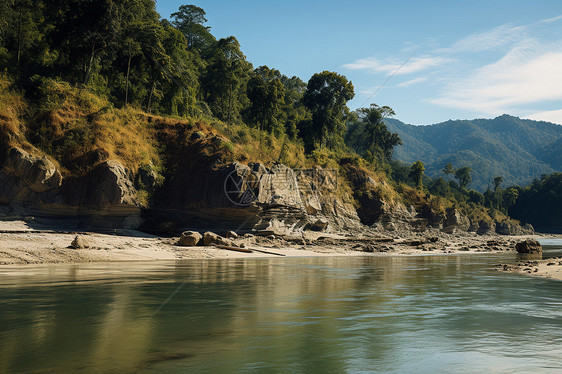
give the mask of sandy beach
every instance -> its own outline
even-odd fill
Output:
[[[275,257],[279,255],[290,256],[331,256],[335,255],[350,256],[376,255],[381,256],[505,252],[513,251],[516,242],[527,237],[491,236],[483,236],[467,233],[453,235],[440,233],[426,233],[413,237],[371,235],[348,237],[309,232],[300,240],[287,240],[280,238],[245,235],[231,241],[233,246],[270,252],[275,254],[259,252],[245,253],[223,249],[213,246],[182,247],[177,245],[178,237],[160,237],[133,230],[123,230],[110,234],[86,232],[82,233],[44,229],[39,230],[31,228],[23,221],[2,221],[0,225],[0,265],[53,264],[95,262],[141,261],[198,259],[213,259]],[[555,265],[540,264],[531,274],[553,278],[562,279],[562,267],[557,261]],[[78,234],[85,239],[90,248],[74,249],[69,246]]]
[[[501,264],[497,265],[497,270],[505,272],[509,272],[537,277],[560,280],[562,280],[562,258],[548,258],[550,259],[538,260],[529,260],[521,261],[514,265],[506,264]]]

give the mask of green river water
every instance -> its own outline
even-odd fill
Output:
[[[497,272],[492,269],[494,263],[515,261],[515,255],[480,254],[406,257],[337,257],[291,258],[41,266],[0,268],[0,373],[130,373],[389,373],[542,373],[562,372],[562,282]]]

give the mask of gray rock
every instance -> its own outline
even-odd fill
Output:
[[[186,231],[181,234],[181,235],[179,240],[177,244],[179,246],[197,246],[201,240],[202,239],[202,235],[198,232],[192,231]]]
[[[86,249],[91,247],[89,240],[82,235],[77,235],[70,245],[71,248],[76,249]]]
[[[471,225],[470,220],[459,212],[454,208],[449,208],[446,213],[446,218],[443,224],[443,231],[449,233],[453,233],[457,231],[468,231]]]
[[[4,158],[4,161],[0,169],[0,201],[7,204],[14,203],[26,203],[35,204],[41,199],[41,195],[45,193],[57,190],[62,182],[62,178],[61,174],[54,164],[45,157],[41,158],[34,156],[18,148],[11,148]]]
[[[239,237],[237,233],[231,230],[227,232],[226,237],[228,239],[235,239]]]
[[[531,239],[527,239],[527,240],[520,242],[516,244],[516,251],[519,253],[529,254],[533,254],[542,253],[542,247],[538,241]]]
[[[477,234],[482,235],[491,234],[495,233],[495,224],[496,223],[483,220],[482,219],[479,223],[479,227],[477,231]]]
[[[115,160],[110,160],[101,164],[96,167],[84,177],[74,179],[65,185],[66,199],[67,204],[74,206],[83,206],[95,208],[104,208],[114,206],[125,205],[138,206],[139,202],[136,195],[136,190],[133,184],[131,171]]]
[[[224,238],[212,232],[208,231],[203,234],[203,246],[220,245],[229,245],[229,242]]]

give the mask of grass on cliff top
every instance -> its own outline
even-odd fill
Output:
[[[19,146],[27,150],[33,147],[25,140],[25,128],[22,121],[23,116],[27,106],[21,94],[12,89],[10,80],[0,74],[0,146]]]

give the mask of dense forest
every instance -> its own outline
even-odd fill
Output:
[[[95,134],[86,122],[55,129],[45,126],[48,109],[64,106],[69,110],[79,106],[88,106],[96,116],[116,108],[125,111],[120,115],[134,121],[136,111],[181,119],[201,119],[227,128],[233,142],[243,144],[249,136],[259,140],[259,156],[265,147],[279,150],[279,159],[293,167],[307,160],[315,163],[337,165],[350,160],[384,177],[406,198],[415,190],[429,200],[456,205],[464,211],[495,219],[513,211],[521,221],[549,225],[532,215],[526,215],[523,207],[552,193],[560,195],[560,183],[547,183],[548,178],[535,182],[528,190],[517,187],[502,189],[503,176],[498,170],[485,193],[469,189],[474,171],[460,160],[453,160],[443,170],[443,177],[438,177],[432,169],[433,180],[425,175],[424,158],[412,159],[406,164],[393,160],[394,149],[412,139],[389,131],[386,121],[396,113],[389,107],[374,104],[351,112],[346,103],[354,97],[354,86],[346,77],[335,72],[323,71],[315,74],[306,82],[295,76],[289,77],[272,67],[264,66],[254,67],[246,58],[235,36],[218,39],[213,36],[203,9],[193,5],[183,5],[166,20],[156,12],[154,0],[62,0],[58,1],[2,0],[0,6],[0,66],[4,103],[11,102],[14,107],[24,108],[14,97],[19,93],[29,105],[18,114],[27,118],[26,139],[39,149],[56,157],[62,166],[70,170],[83,162],[77,154],[86,153],[86,142],[95,143]],[[9,145],[18,134],[12,123],[0,121],[0,146]],[[139,154],[150,163],[157,164],[157,151],[145,150],[139,144]],[[545,151],[544,157],[556,161],[559,154]],[[71,103],[63,95],[75,97]],[[427,154],[429,162],[435,156]]]

